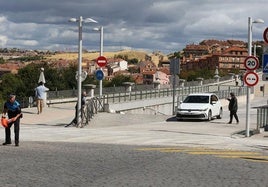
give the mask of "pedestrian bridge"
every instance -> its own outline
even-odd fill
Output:
[[[133,91],[129,92],[119,93],[106,94],[101,97],[88,97],[88,102],[92,105],[90,108],[94,109],[95,112],[101,111],[113,113],[124,113],[147,114],[156,114],[169,115],[173,115],[178,102],[182,101],[187,95],[191,93],[210,92],[216,93],[222,101],[222,104],[225,106],[226,102],[225,98],[229,97],[229,92],[234,92],[236,96],[240,97],[240,100],[243,101],[246,99],[247,87],[236,86],[232,85],[228,85],[224,84],[216,84],[206,85],[191,87],[183,87],[175,89],[159,89],[140,91]],[[68,98],[48,100],[47,101],[48,106],[54,105],[59,103],[76,102],[78,98],[72,97],[74,98]]]
[[[92,104],[95,112],[100,111],[120,113],[120,112],[129,113],[156,114],[169,115],[174,114],[174,112],[178,102],[183,100],[187,95],[191,93],[206,92],[212,92],[217,94],[222,101],[223,106],[227,104],[225,98],[228,97],[230,92],[234,92],[237,97],[239,97],[240,102],[242,101],[246,101],[247,87],[242,85],[242,82],[237,85],[232,77],[231,79],[230,79],[219,82],[215,82],[204,85],[199,80],[199,85],[191,86],[185,86],[181,85],[180,87],[174,89],[168,88],[159,89],[158,87],[148,90],[139,90],[134,91],[130,88],[126,88],[124,91],[117,93],[108,93],[104,94],[100,97],[94,95],[94,88],[87,90],[88,94],[88,100]],[[61,103],[76,102],[77,100],[76,94],[77,94],[75,90],[72,90],[74,97],[62,97],[63,93],[61,92],[48,92],[47,106],[55,105]],[[250,91],[250,98],[254,97],[254,95],[264,95],[268,92],[268,88],[267,81],[260,81],[258,85],[254,87]]]

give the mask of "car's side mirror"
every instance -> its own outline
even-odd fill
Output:
[[[216,101],[211,101],[211,104],[216,104]]]

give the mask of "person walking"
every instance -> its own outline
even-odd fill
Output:
[[[41,114],[43,110],[45,97],[46,96],[45,93],[50,90],[46,87],[45,87],[43,82],[41,82],[43,81],[39,82],[39,86],[35,88],[35,94],[37,105],[37,112],[38,110],[37,114]]]
[[[237,99],[234,93],[232,91],[230,94],[231,98],[227,98],[227,99],[229,102],[228,108],[230,112],[230,119],[228,123],[229,124],[231,124],[234,116],[234,118],[235,118],[238,125],[239,121],[237,114],[238,106],[238,104]]]
[[[6,118],[7,117],[13,120],[10,120],[5,128],[5,141],[3,144],[3,145],[7,145],[11,144],[11,139],[10,134],[11,134],[10,130],[12,125],[14,124],[15,143],[15,146],[19,146],[19,138],[20,122],[20,118],[22,118],[22,114],[20,105],[18,101],[16,101],[16,97],[14,94],[10,94],[7,101],[5,102],[2,114],[2,118]]]
[[[85,91],[83,91],[81,97],[82,95],[81,100],[81,116],[82,118],[84,114],[83,114],[82,110],[84,110],[84,107],[86,103],[86,99],[87,99],[86,97],[87,95]],[[77,125],[77,118],[78,110],[77,112],[78,108],[78,103],[76,103],[75,110],[75,116],[73,120],[72,119],[71,123],[66,125],[65,127],[67,127],[71,125]]]

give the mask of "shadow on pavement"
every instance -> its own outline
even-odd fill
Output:
[[[165,121],[169,122],[172,122],[177,121],[177,120],[175,116],[173,117],[169,118]]]

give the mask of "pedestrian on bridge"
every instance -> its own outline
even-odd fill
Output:
[[[238,106],[238,104],[237,99],[234,93],[232,92],[231,91],[230,96],[232,97],[226,99],[230,102],[229,103],[228,108],[230,112],[230,119],[228,123],[229,124],[231,124],[234,116],[234,118],[235,118],[238,125],[239,121],[237,114]]]
[[[45,87],[43,82],[41,82],[43,81],[39,82],[39,86],[35,88],[35,94],[37,105],[37,114],[41,114],[44,106],[44,101],[46,98],[45,99],[46,95],[46,92],[50,90],[46,87]]]
[[[80,110],[81,114],[81,117],[83,117],[83,112],[82,112],[86,103],[86,97],[87,95],[85,91],[82,92],[81,103],[81,112]],[[75,110],[75,117],[71,122],[71,123],[66,125],[65,127],[67,127],[71,125],[78,125],[79,122],[77,122],[77,115],[78,111],[77,113],[78,107],[78,103],[76,103]]]

